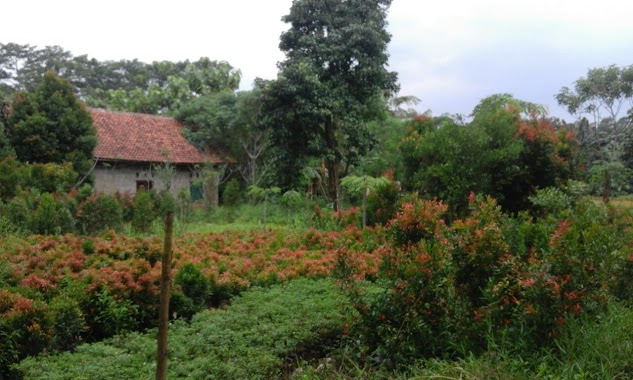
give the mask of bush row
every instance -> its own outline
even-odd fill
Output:
[[[158,218],[160,201],[159,196],[152,192],[140,192],[133,196],[127,195],[108,195],[93,192],[88,184],[77,190],[71,190],[67,192],[41,192],[36,188],[21,191],[11,198],[4,202],[0,201],[0,235],[14,234],[23,235],[29,234],[58,235],[67,233],[96,234],[109,230],[121,231],[125,223],[130,223],[133,231],[140,233],[150,232],[153,222]]]
[[[633,219],[631,213],[586,201],[538,219],[523,214],[512,218],[502,212],[494,199],[470,196],[470,215],[449,225],[443,220],[448,207],[441,202],[415,199],[408,200],[387,227],[390,243],[382,258],[382,264],[376,275],[375,283],[381,291],[374,290],[369,298],[364,279],[355,275],[355,264],[342,250],[338,260],[338,272],[344,280],[348,295],[361,316],[356,327],[364,356],[383,364],[396,365],[421,357],[456,357],[488,350],[490,343],[511,342],[514,348],[532,352],[553,342],[567,323],[581,315],[592,316],[602,312],[610,299],[633,300],[630,282],[633,266]]]

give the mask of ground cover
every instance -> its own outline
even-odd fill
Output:
[[[174,323],[170,328],[170,339],[169,378],[208,379],[269,379],[284,377],[284,369],[292,367],[299,359],[294,354],[316,349],[323,350],[323,345],[339,335],[344,322],[349,318],[343,306],[346,300],[332,281],[325,279],[317,280],[299,279],[284,285],[276,285],[267,289],[253,288],[234,300],[230,307],[225,309],[214,309],[197,314],[191,323]],[[25,379],[67,380],[146,379],[152,378],[155,370],[155,355],[156,349],[155,330],[144,334],[134,333],[123,335],[101,342],[78,347],[77,352],[25,360],[17,367]]]
[[[162,248],[160,237],[131,237],[110,232],[97,237],[81,237],[72,235],[54,236],[3,237],[0,242],[0,289],[2,294],[0,332],[7,338],[0,341],[0,371],[7,372],[10,364],[38,352],[71,348],[81,342],[99,340],[122,332],[147,329],[155,325],[161,264],[159,260]],[[187,234],[177,237],[174,252],[173,275],[175,283],[171,309],[173,315],[187,317],[200,310],[225,303],[233,296],[253,285],[272,285],[300,277],[328,277],[335,266],[338,254],[343,250],[361,264],[360,270],[370,274],[376,272],[383,247],[383,235],[372,230],[361,230],[352,227],[338,231],[306,230],[236,231],[213,234]]]

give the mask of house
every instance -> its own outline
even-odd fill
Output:
[[[118,112],[89,108],[98,137],[98,143],[93,152],[96,163],[93,171],[95,178],[95,190],[111,194],[118,192],[134,194],[141,189],[168,189],[175,195],[183,189],[187,190],[194,200],[202,198],[201,175],[203,165],[208,164],[216,167],[228,161],[218,155],[201,153],[182,136],[183,125],[174,119],[163,116],[124,112]],[[217,182],[212,183],[210,203],[217,204]]]

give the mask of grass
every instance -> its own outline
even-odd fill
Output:
[[[625,196],[622,196],[611,199],[609,203],[614,206],[631,210],[633,210],[633,195],[629,195]]]
[[[266,221],[264,225],[264,218],[263,205],[255,205],[244,203],[232,209],[227,207],[217,207],[209,211],[198,209],[191,212],[184,221],[176,217],[174,230],[176,234],[193,233],[221,233],[227,231],[241,231],[245,232],[279,228],[304,229],[310,226],[310,215],[305,209],[289,208],[279,204],[268,204],[267,209]],[[129,223],[123,226],[122,233],[129,236],[163,236],[163,221],[158,219],[152,223],[151,230],[144,234],[140,234],[134,231]]]
[[[359,365],[358,359],[344,347],[330,354],[328,360],[322,360],[316,363],[303,363],[297,371],[295,379],[310,380],[358,379],[365,380],[429,380],[433,379],[452,380],[606,380],[633,378],[633,310],[621,304],[613,303],[607,312],[599,317],[599,323],[593,318],[581,319],[570,324],[565,332],[556,341],[556,345],[551,349],[539,352],[517,353],[498,347],[481,355],[470,355],[457,360],[424,359],[398,371],[364,365]]]

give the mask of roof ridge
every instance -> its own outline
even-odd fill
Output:
[[[162,115],[152,114],[137,112],[124,111],[112,110],[101,108],[86,107],[89,112],[95,112],[115,114],[126,115],[133,115],[141,117],[160,118],[173,120],[181,124],[176,118],[170,116]]]

